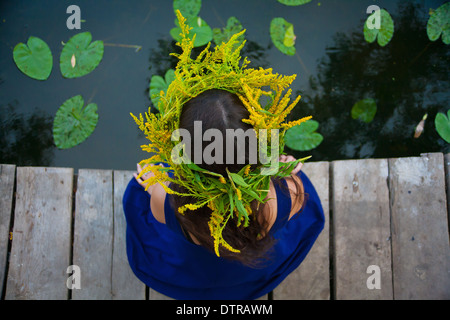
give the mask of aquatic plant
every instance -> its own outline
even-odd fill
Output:
[[[320,145],[323,140],[323,136],[319,133],[315,131],[319,128],[319,122],[313,120],[309,120],[299,125],[295,126],[287,130],[285,136],[285,142],[286,146],[293,150],[300,151],[308,151],[313,149]]]
[[[287,22],[284,18],[278,17],[273,19],[272,20],[270,26],[270,34],[272,41],[277,48],[283,53],[291,56],[296,53],[295,44],[296,37],[294,32],[293,24]]]
[[[369,16],[364,24],[364,37],[367,42],[372,43],[376,40],[379,45],[383,47],[387,45],[391,40],[393,36],[394,32],[394,22],[390,14],[384,9],[380,9],[382,10],[377,10]],[[380,24],[379,28],[377,28],[371,24],[377,19],[378,14],[380,19]]]
[[[151,78],[149,89],[149,95],[153,104],[155,108],[159,110],[159,106],[158,105],[160,100],[160,96],[161,92],[167,92],[167,90],[170,84],[175,78],[175,71],[172,69],[170,69],[166,71],[164,78],[158,75],[153,75]]]
[[[71,148],[79,144],[88,138],[94,130],[98,121],[97,106],[95,103],[91,103],[84,107],[84,101],[81,95],[77,95],[65,101],[58,110],[55,116],[53,124],[53,136],[55,144],[58,148],[63,149]]]
[[[278,2],[288,6],[296,6],[305,4],[310,2],[312,0],[277,0]]]
[[[354,104],[351,111],[351,115],[353,119],[358,119],[364,122],[369,123],[374,119],[377,109],[377,106],[375,101],[370,98],[366,98],[368,99],[363,99],[359,101]]]
[[[13,48],[13,59],[17,67],[26,75],[37,80],[47,80],[51,73],[53,64],[53,59],[51,51],[49,47],[42,39],[32,36],[28,38],[27,44],[19,43]]]
[[[60,57],[60,67],[62,75],[66,78],[77,78],[88,74],[96,68],[103,58],[104,48],[103,41],[99,40],[92,42],[92,36],[90,32],[83,32],[77,34],[70,38],[63,48]]]
[[[431,41],[436,41],[442,34],[442,40],[446,45],[450,44],[450,2],[447,2],[435,10],[431,11],[431,15],[427,23],[427,35]]]
[[[239,20],[235,17],[233,16],[228,18],[226,27],[222,29],[218,28],[215,28],[211,31],[213,31],[213,39],[214,43],[218,46],[219,45],[223,42],[228,42],[231,37],[235,34],[238,33],[243,30],[243,27]],[[240,46],[240,45],[245,39],[244,35],[240,35],[237,40],[236,47]]]
[[[201,8],[201,0],[173,0],[173,9],[175,13],[179,10],[186,19],[188,25],[192,28],[189,32],[189,37],[194,37],[195,34],[194,48],[205,45],[213,39],[213,32],[211,28],[202,18],[198,16]],[[181,33],[182,31],[180,27],[177,18],[175,22],[176,27],[175,27],[170,30],[170,34],[174,40],[178,42],[182,40]]]
[[[435,126],[436,130],[442,139],[443,139],[448,143],[450,143],[450,110],[447,111],[447,117],[445,114],[438,112],[435,118]]]

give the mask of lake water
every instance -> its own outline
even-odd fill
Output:
[[[292,88],[295,94],[303,97],[292,114],[293,119],[311,114],[321,124],[318,130],[325,138],[315,150],[302,152],[289,152],[298,157],[312,155],[314,161],[361,158],[379,158],[418,155],[425,152],[450,152],[449,145],[435,132],[434,121],[437,112],[447,112],[449,99],[450,47],[443,44],[441,39],[433,43],[427,38],[426,28],[430,8],[435,9],[447,1],[312,0],[309,4],[291,8],[273,0],[204,0],[199,15],[213,28],[224,27],[229,16],[236,16],[247,31],[246,36],[248,43],[243,53],[249,56],[253,67],[271,67],[279,74],[298,74]],[[174,67],[174,60],[167,55],[176,47],[169,33],[175,19],[171,0],[122,1],[1,0],[0,8],[0,162],[24,165],[112,169],[135,169],[135,163],[149,155],[140,150],[140,145],[147,142],[128,113],[144,113],[152,103],[147,92],[151,75],[163,75],[166,70]],[[72,149],[60,150],[54,146],[52,135],[53,118],[60,105],[69,98],[79,94],[98,105],[99,120],[96,129],[88,139]],[[61,76],[59,65],[59,55],[65,42],[77,32],[91,31],[94,40],[102,40],[107,43],[143,46],[141,51],[117,46],[105,46],[103,60],[93,72],[78,79],[66,79]],[[45,81],[34,80],[21,73],[14,63],[11,52],[18,42],[26,42],[29,36],[39,37],[48,44],[53,54],[54,66],[49,79]],[[391,15],[395,24],[394,37],[386,47],[367,43],[363,36],[363,25],[367,17],[366,8],[373,4],[386,9]],[[272,43],[269,32],[270,21],[275,17],[282,17],[294,24],[296,56],[284,56]],[[364,98],[373,98],[377,103],[377,112],[373,121],[368,124],[352,119],[350,114],[353,104]],[[81,30],[70,30],[66,27],[67,7],[74,4],[81,8]],[[415,128],[426,112],[428,116],[423,134],[417,139],[413,138]]]

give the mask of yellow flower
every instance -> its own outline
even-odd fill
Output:
[[[219,176],[219,180],[222,184],[226,184],[226,182],[225,178],[221,176],[220,178]]]

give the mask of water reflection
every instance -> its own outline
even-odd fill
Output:
[[[7,164],[15,164],[19,166],[52,166],[53,153],[55,148],[53,143],[52,130],[52,117],[43,113],[42,111],[36,110],[30,114],[26,115],[17,113],[18,103],[17,99],[5,105],[0,105],[0,163]]]
[[[448,145],[437,134],[434,127],[434,119],[437,112],[447,112],[448,106],[450,55],[449,47],[443,44],[441,40],[432,43],[428,38],[426,32],[426,24],[429,16],[428,9],[419,4],[400,2],[397,11],[391,14],[395,22],[395,33],[390,43],[384,49],[375,43],[371,44],[365,42],[361,27],[350,34],[336,33],[333,39],[333,45],[328,47],[318,66],[318,75],[310,78],[308,91],[302,92],[303,98],[292,117],[299,117],[309,111],[320,124],[319,132],[324,136],[324,140],[318,148],[308,153],[313,155],[315,159],[324,160],[377,157],[381,158],[417,155],[422,152],[449,152]],[[374,121],[368,124],[352,119],[350,113],[353,104],[363,98],[373,98],[377,103],[377,111]],[[414,129],[425,113],[429,113],[425,127],[425,131],[419,139],[413,139]]]

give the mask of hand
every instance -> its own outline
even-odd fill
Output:
[[[133,173],[133,175],[136,180],[141,186],[145,188],[148,185],[144,183],[144,181],[154,176],[153,172],[151,172],[151,171],[144,174],[139,178],[138,177],[138,176],[141,172],[143,169],[138,162],[137,167],[137,173]],[[148,193],[152,195],[153,187],[156,185],[151,185],[147,190]],[[148,166],[149,165],[145,165],[144,168]],[[155,164],[149,164],[152,166]],[[163,165],[161,164],[159,165],[163,167]]]
[[[292,156],[290,155],[282,155],[279,157],[279,161],[284,163],[288,162],[292,162],[297,160]],[[292,170],[291,175],[297,175],[298,171],[299,173],[301,169],[303,165],[303,163],[302,162],[299,162],[296,167]]]

